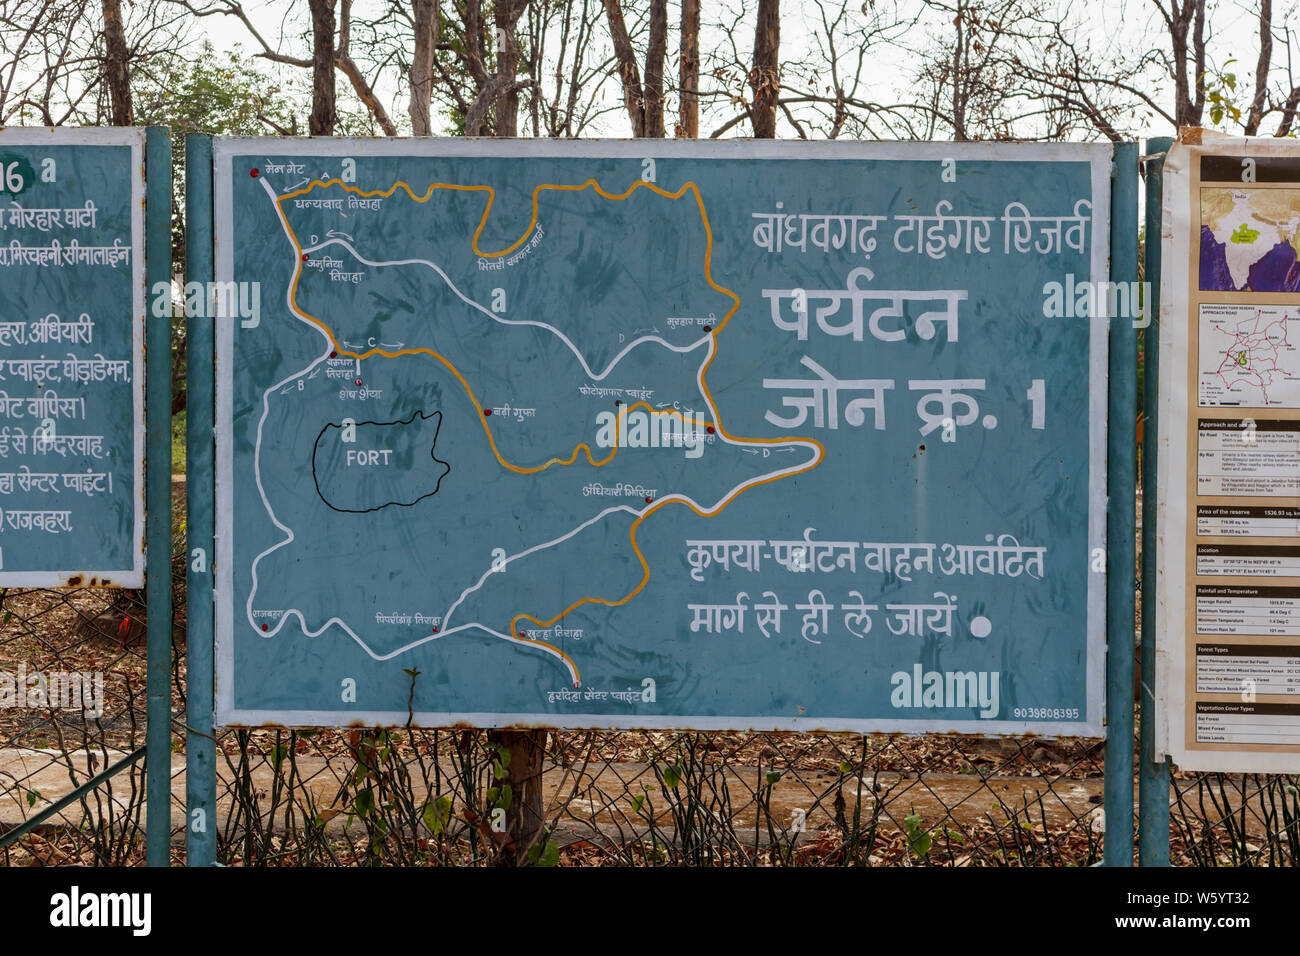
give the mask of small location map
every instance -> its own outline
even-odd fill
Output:
[[[741,728],[1056,728],[1061,732],[1099,732],[1102,576],[1088,572],[1103,527],[1104,328],[1085,321],[1032,321],[1045,282],[1094,280],[1106,261],[1108,152],[1014,151],[1014,177],[993,148],[899,160],[859,147],[801,151],[787,145],[671,146],[647,156],[644,145],[234,140],[215,141],[216,283],[232,314],[217,319],[217,712],[221,723],[503,725]],[[1009,365],[1006,350],[1035,359]]]
[[[1300,334],[1300,306],[1274,306],[1202,304],[1200,308],[1199,367],[1199,404],[1206,407],[1221,406],[1300,408],[1300,355],[1294,342]]]
[[[1300,189],[1278,189],[1201,187],[1201,211],[1199,287],[1202,291],[1300,292]]]

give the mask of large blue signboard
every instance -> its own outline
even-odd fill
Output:
[[[144,130],[0,130],[0,586],[142,585],[144,574],[144,336],[145,304],[143,201]]]
[[[1110,147],[734,143],[230,140],[214,144],[218,322],[217,467],[217,694],[219,723],[501,725],[1102,733],[1104,607],[1106,368]]]

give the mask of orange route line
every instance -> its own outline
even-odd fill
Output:
[[[646,402],[620,407],[616,421],[615,444],[609,455],[597,462],[586,442],[578,444],[567,459],[553,458],[542,465],[530,468],[515,465],[500,455],[481,404],[465,378],[449,360],[432,349],[418,348],[393,351],[376,348],[360,353],[342,348],[330,327],[297,306],[297,286],[302,274],[302,248],[281,207],[282,201],[306,194],[318,187],[336,186],[360,196],[390,198],[400,187],[417,203],[427,202],[438,189],[470,192],[486,191],[489,198],[471,243],[475,255],[485,258],[503,258],[524,243],[537,224],[541,191],[582,191],[589,188],[609,201],[625,200],[640,188],[646,188],[665,198],[679,199],[689,190],[695,199],[707,237],[704,266],[706,282],[716,291],[732,299],[733,305],[710,332],[715,347],[699,373],[699,382],[711,407],[717,406],[706,384],[706,372],[717,354],[716,337],[738,310],[741,299],[732,291],[716,283],[711,274],[713,236],[710,221],[697,185],[689,181],[674,193],[641,179],[619,195],[604,190],[594,178],[579,185],[541,184],[533,189],[531,221],[518,240],[498,252],[481,251],[478,244],[496,198],[493,187],[432,183],[423,195],[418,197],[407,183],[399,181],[387,190],[365,191],[336,179],[314,180],[303,188],[277,197],[275,201],[297,252],[290,299],[296,312],[325,332],[337,353],[361,360],[376,355],[392,358],[426,353],[439,361],[456,376],[477,411],[494,455],[503,467],[520,474],[535,474],[555,465],[569,466],[575,463],[581,450],[593,467],[601,467],[613,459],[619,450],[618,435],[624,414],[642,406],[652,415],[682,415],[676,409],[657,411]],[[552,651],[566,661],[576,677],[579,673],[575,662],[560,649],[544,641],[521,636],[517,630],[518,621],[527,620],[540,627],[548,627],[588,602],[616,608],[632,600],[649,582],[651,571],[637,540],[637,527],[664,504],[681,503],[703,518],[718,514],[746,489],[799,474],[817,467],[825,458],[825,448],[817,439],[745,438],[727,433],[719,420],[714,426],[726,438],[738,444],[782,445],[801,440],[816,445],[820,453],[816,461],[788,474],[764,478],[738,488],[707,512],[688,501],[660,501],[644,511],[630,527],[630,542],[642,567],[642,579],[629,593],[616,600],[591,596],[581,598],[545,622],[532,615],[522,612],[511,619],[510,628],[513,639]]]

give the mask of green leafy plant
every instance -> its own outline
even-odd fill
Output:
[[[920,860],[925,860],[932,848],[932,838],[929,832],[923,827],[921,815],[914,811],[904,818],[904,824],[908,840],[908,847],[913,856]]]

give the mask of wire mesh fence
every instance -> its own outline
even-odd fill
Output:
[[[540,865],[1089,866],[1101,860],[1104,835],[1102,741],[1085,739],[709,732],[550,732],[529,735],[535,773],[521,778],[498,734],[472,729],[434,730],[402,728],[336,730],[231,729],[218,736],[217,859],[225,865],[490,865],[506,862]],[[144,863],[145,609],[142,591],[83,589],[0,591],[0,676],[0,792],[0,865],[139,865]],[[1294,866],[1300,858],[1300,778],[1285,776],[1175,773],[1171,794],[1171,856],[1174,863],[1204,866]],[[174,561],[172,804],[173,861],[184,862],[184,564]],[[537,813],[535,837],[521,846],[502,819],[528,798]]]
[[[0,691],[9,691],[6,707],[0,708],[0,837],[81,789],[97,775],[138,753],[145,743],[145,679],[143,597],[139,591],[70,589],[54,591],[0,590],[0,669]],[[0,849],[0,862],[10,866],[24,863],[126,865],[142,861],[145,780],[143,759],[135,759],[110,780],[79,795],[75,801],[16,842]]]

